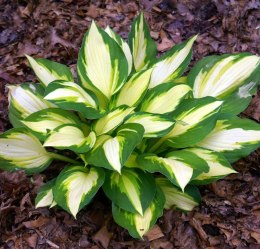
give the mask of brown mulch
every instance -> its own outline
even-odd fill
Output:
[[[104,248],[121,249],[125,248],[178,249],[225,249],[229,248],[248,249],[260,249],[260,150],[235,164],[235,169],[239,172],[215,183],[201,188],[203,199],[202,204],[192,212],[186,214],[170,210],[166,212],[143,241],[133,240],[126,231],[115,224],[111,216],[110,203],[101,191],[90,205],[80,212],[77,221],[60,209],[34,208],[34,199],[38,188],[58,171],[62,165],[53,165],[44,173],[30,177],[21,172],[9,173],[0,171],[0,248],[8,249],[45,248],[89,248],[93,249]],[[221,0],[208,1],[194,0],[164,0],[116,1],[58,0],[54,1],[34,0],[0,0],[0,133],[11,127],[7,119],[7,95],[5,91],[6,84],[14,84],[36,80],[24,57],[24,53],[37,57],[43,57],[68,64],[75,73],[78,50],[84,33],[94,18],[101,27],[108,25],[125,38],[130,30],[130,25],[139,10],[143,10],[151,28],[152,37],[157,41],[158,49],[161,53],[198,32],[200,35],[194,48],[193,63],[205,55],[244,51],[259,54],[259,13],[260,3],[256,0],[231,1]],[[260,92],[243,115],[260,122]]]

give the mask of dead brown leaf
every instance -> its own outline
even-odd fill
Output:
[[[27,228],[31,229],[35,229],[47,224],[51,221],[50,220],[49,218],[40,216],[38,219],[34,220],[27,221],[23,222],[23,225]]]
[[[107,228],[108,227],[104,226],[93,236],[93,240],[97,242],[101,243],[101,244],[104,248],[108,248],[108,246],[112,236],[112,233],[108,232]]]
[[[86,15],[89,16],[89,17],[94,19],[95,18],[99,15],[99,10],[95,5],[91,4],[87,9],[87,11]]]
[[[164,235],[161,230],[161,229],[158,225],[154,225],[150,231],[147,231],[149,232],[145,234],[145,237],[147,237],[148,241],[151,241],[164,237]]]
[[[29,247],[34,248],[36,248],[38,236],[37,234],[33,234],[29,236],[24,238],[24,239],[27,243]]]

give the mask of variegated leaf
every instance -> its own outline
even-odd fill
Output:
[[[157,50],[155,42],[153,40],[150,35],[149,29],[145,21],[145,19],[143,13],[141,13],[133,22],[131,31],[129,34],[129,40],[130,48],[132,52],[134,65],[136,71],[139,71],[145,69],[151,65],[156,57]]]
[[[59,149],[68,149],[73,151],[77,153],[85,153],[89,151],[94,145],[96,140],[96,136],[94,132],[93,131],[86,135],[85,136],[84,131],[77,125],[73,124],[65,125],[67,124],[59,126],[52,131],[50,133],[45,142],[43,146],[48,147],[53,147]]]
[[[162,141],[163,142],[167,139],[167,144],[172,147],[178,148],[182,148],[194,145],[199,141],[203,139],[215,126],[219,111],[223,101],[219,101],[211,97],[206,97],[199,99],[192,99],[184,100],[181,105],[172,115],[176,121],[175,125],[172,129],[162,140],[158,142],[158,147]]]
[[[147,70],[141,71],[134,74],[132,76],[128,81],[122,88],[117,96],[116,96],[114,101],[116,106],[126,105],[131,107],[133,106],[137,106],[144,96],[147,90],[150,81],[150,77],[153,69],[149,69]]]
[[[27,55],[26,55],[31,67],[39,80],[44,86],[46,86],[51,82],[55,80],[58,80],[73,81],[73,77],[71,72],[69,68],[66,66],[62,64],[45,59],[35,59]]]
[[[24,128],[14,128],[0,135],[0,168],[6,170],[11,171],[20,170],[25,170],[26,173],[31,174],[40,172],[44,170],[52,162],[52,158],[41,144],[38,139],[29,132]]]
[[[131,155],[130,155],[128,159],[125,163],[124,166],[128,168],[138,168],[142,169],[143,168],[139,165],[138,164],[136,160],[138,156],[138,153],[134,151],[133,151]]]
[[[119,172],[120,173],[122,168],[136,146],[138,144],[142,141],[144,130],[142,126],[138,124],[125,124],[118,129],[116,137],[112,137],[107,135],[103,135],[98,137],[95,145],[87,157],[87,162],[98,167],[102,167]]]
[[[179,77],[185,70],[189,63],[191,59],[192,50],[192,46],[197,37],[198,36],[193,36],[193,37],[186,41],[180,44],[175,46],[167,53],[159,59],[159,61],[154,64],[153,67],[154,68],[152,73],[150,82],[149,89],[154,88],[154,87],[163,83],[166,83],[175,79]]]
[[[45,109],[32,114],[22,121],[23,124],[27,127],[38,136],[40,140],[45,140],[46,136],[48,132],[53,130],[59,126],[66,124],[80,124],[80,121],[75,114],[65,110],[56,108],[48,108],[50,109]]]
[[[185,98],[192,89],[187,85],[183,84],[167,83],[156,86],[152,89],[146,94],[144,99],[142,102],[140,109],[142,111],[151,113],[166,114],[171,112],[175,110],[183,99]]]
[[[125,123],[135,123],[140,124],[144,127],[145,131],[144,137],[161,137],[168,133],[172,128],[175,122],[165,116],[159,114],[155,114],[142,112],[138,112],[133,114],[127,119]]]
[[[150,204],[148,208],[145,210],[144,215],[141,215],[137,213],[132,213],[119,208],[119,207],[114,204],[112,206],[112,211],[115,222],[124,228],[127,229],[131,236],[135,238],[142,238],[150,229],[156,222],[159,217],[162,216],[163,212],[163,208],[165,203],[165,198],[160,188],[157,188],[156,194],[153,200]]]
[[[67,110],[72,110],[77,111],[83,114],[83,116],[89,119],[95,119],[101,117],[101,113],[98,109],[98,104],[97,97],[89,90],[84,89],[77,84],[72,82],[60,81],[54,81],[46,87],[45,95],[45,99],[52,102],[61,108]]]
[[[158,172],[164,175],[174,184],[179,187],[184,191],[184,189],[189,182],[196,177],[199,173],[204,172],[208,172],[209,168],[206,162],[195,154],[191,152],[182,150],[178,151],[175,151],[168,154],[164,157],[160,157],[154,154],[146,154],[140,155],[137,159],[138,164],[142,166],[143,169],[151,173]]]
[[[109,36],[106,32],[97,27],[93,21],[89,30],[85,35],[79,55],[77,68],[80,81],[83,86],[91,90],[95,93],[98,98],[101,105],[107,105],[109,100],[113,94],[120,90],[120,89],[124,84],[128,74],[128,63],[123,51],[114,39]],[[102,100],[103,97],[107,100]]]
[[[141,215],[143,215],[145,211],[149,206],[151,202],[154,198],[156,190],[156,186],[153,178],[151,174],[148,174],[138,169],[131,169],[123,168],[121,174],[114,172],[109,172],[107,173],[105,182],[103,186],[103,190],[110,200],[119,207],[127,211],[134,213],[138,213]]]
[[[194,207],[198,206],[201,200],[201,198],[199,190],[194,186],[188,186],[186,187],[184,192],[177,188],[167,179],[162,177],[158,177],[157,179],[156,177],[156,184],[160,187],[163,192],[165,196],[166,201],[164,207],[165,209],[169,209],[173,208],[178,209],[185,211],[192,211]]]
[[[203,172],[196,177],[192,182],[192,184],[208,184],[212,182],[222,178],[229,174],[233,173],[237,173],[236,172],[227,160],[221,153],[201,148],[192,148],[188,149],[185,149],[195,154],[206,161],[209,167],[209,171],[207,172]]]
[[[13,126],[16,127],[23,126],[21,120],[33,113],[47,108],[55,107],[55,105],[43,99],[44,89],[41,85],[37,84],[27,83],[17,85],[9,85],[7,86],[9,90],[8,96],[9,102],[9,119]]]
[[[217,56],[213,56],[207,57],[203,59],[193,68],[189,74],[188,78],[188,82],[193,86],[194,97],[199,98],[207,96],[212,96],[217,98],[222,99],[230,94],[246,83],[250,83],[254,72],[259,74],[260,66],[260,57],[246,53],[229,55]]]
[[[108,26],[107,27],[105,30],[109,36],[115,40],[121,48],[123,51],[127,60],[128,64],[128,76],[131,73],[133,64],[133,60],[130,48],[126,41],[125,41],[117,34]]]
[[[125,117],[129,115],[134,109],[135,108],[130,108],[124,105],[125,106],[121,106],[107,113],[106,115],[101,118],[93,125],[93,129],[96,133],[98,135],[106,134],[111,132],[119,126],[124,121]]]
[[[223,105],[221,109],[221,113],[226,114],[226,113],[232,115],[236,116],[246,109],[251,101],[252,100],[252,96],[256,93],[258,86],[257,80],[256,78],[254,82],[253,80],[248,83],[246,83],[238,88],[237,90],[223,98],[221,99],[224,101]]]
[[[177,84],[187,84],[188,82],[187,76],[184,76],[174,79],[174,83]]]
[[[81,166],[76,165],[67,167],[63,170],[61,172],[57,178],[53,191],[54,198],[58,205],[68,212],[72,214],[76,218],[77,213],[89,203],[102,185],[104,181],[105,176],[104,172],[101,168],[97,168],[93,167],[88,168]]]
[[[35,204],[36,208],[45,207],[52,207],[56,205],[56,203],[53,197],[53,190],[52,190],[55,184],[56,178],[50,181],[49,181],[39,188],[35,201]]]
[[[246,156],[256,149],[260,146],[260,125],[250,120],[246,119],[241,119],[237,117],[233,117],[225,120],[219,120],[216,125],[213,131],[209,134],[201,141],[197,145],[197,146],[223,153],[223,154],[230,162],[234,162],[241,158]]]

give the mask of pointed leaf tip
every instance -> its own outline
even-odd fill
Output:
[[[144,132],[144,128],[139,124],[124,124],[118,129],[115,138],[108,135],[104,135],[98,136],[97,141],[93,149],[89,152],[88,159],[89,163],[98,167],[103,167],[121,173],[121,168],[122,168],[134,149],[142,140]]]
[[[140,13],[133,22],[132,25],[131,31],[129,34],[129,40],[130,48],[132,52],[134,65],[136,71],[139,71],[147,68],[152,64],[155,59],[157,50],[156,45],[153,39],[151,38],[148,26],[146,23],[143,13]]]
[[[66,66],[62,64],[48,60],[49,59],[40,58],[35,59],[29,55],[25,55],[28,60],[30,65],[40,82],[45,86],[46,86],[50,83],[55,80],[62,80],[73,81],[73,77],[71,72],[69,68]]]
[[[123,168],[121,175],[115,172],[108,172],[106,176],[106,180],[103,186],[103,189],[106,195],[118,206],[123,209],[133,213],[137,212],[142,216],[147,208],[150,204],[154,197],[156,192],[156,188],[154,180],[151,174],[146,173],[138,169],[131,169]]]
[[[155,196],[153,200],[145,211],[143,215],[143,216],[137,213],[132,213],[124,210],[118,207],[117,205],[113,204],[112,207],[112,211],[114,219],[116,223],[125,228],[126,228],[133,237],[136,238],[142,239],[143,235],[147,233],[151,227],[155,224],[157,220],[163,213],[163,207],[165,202],[165,198],[164,195],[160,189],[158,187]]]
[[[248,119],[242,119],[238,117],[233,117],[228,119],[218,120],[216,125],[214,129],[202,140],[197,144],[197,146],[223,153],[223,154],[230,162],[234,162],[241,158],[246,156],[256,149],[260,146],[260,125],[253,121]]]
[[[100,103],[102,103],[102,98],[105,98],[105,101],[108,102],[112,95],[119,91],[123,85],[127,77],[128,73],[128,63],[123,51],[116,41],[108,35],[105,31],[100,29],[93,21],[89,30],[85,35],[79,55],[77,67],[79,78],[82,85],[87,88],[91,90],[98,96]]]
[[[54,198],[58,205],[70,213],[76,218],[77,213],[89,203],[102,185],[104,181],[105,175],[103,169],[91,167],[89,169],[79,165],[68,167],[61,171],[56,181],[53,191]]]
[[[39,140],[24,128],[14,128],[0,135],[0,168],[6,170],[10,171],[21,170],[25,170],[26,173],[31,174],[40,172],[50,165],[52,158],[48,154],[44,147],[41,144]]]
[[[161,84],[169,82],[180,77],[185,70],[189,63],[191,59],[192,51],[192,47],[195,40],[197,36],[195,36],[182,43],[175,46],[158,60],[153,66],[154,70],[153,70],[149,87],[149,89],[151,89]]]

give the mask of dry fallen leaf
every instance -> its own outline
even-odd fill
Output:
[[[95,18],[99,15],[99,10],[95,5],[91,4],[87,9],[87,11],[86,15],[94,19]]]
[[[24,239],[27,243],[29,247],[34,248],[36,248],[37,243],[38,235],[34,233],[35,234],[33,234],[29,236],[24,238]]]
[[[164,235],[161,230],[161,229],[158,225],[154,225],[145,235],[146,238],[147,236],[148,241],[151,241],[164,237]]]
[[[49,218],[40,216],[38,219],[29,221],[23,222],[23,224],[26,228],[33,229],[38,228],[42,226],[47,224],[50,221]]]
[[[157,46],[158,51],[160,52],[164,52],[172,48],[173,46],[174,45],[172,40],[170,38],[169,40],[166,34],[162,29],[160,32],[161,41]]]
[[[93,240],[97,242],[101,243],[101,244],[104,248],[108,248],[108,246],[112,236],[112,233],[108,232],[107,228],[108,227],[104,226],[93,236]]]

